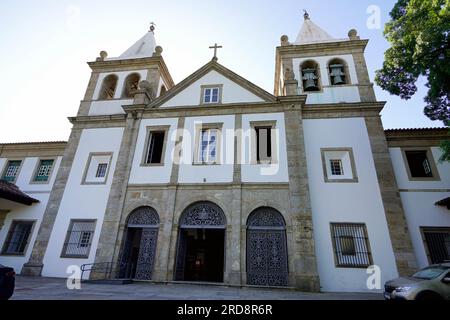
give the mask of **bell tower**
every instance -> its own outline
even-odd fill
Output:
[[[83,100],[81,102],[77,116],[91,116],[121,114],[125,113],[121,106],[133,104],[134,96],[138,89],[144,89],[148,97],[148,102],[163,94],[174,85],[174,83],[162,56],[162,47],[157,45],[155,39],[155,26],[152,22],[147,33],[137,41],[129,48],[117,57],[108,57],[107,51],[101,51],[95,61],[88,63],[92,71],[88,86]],[[139,85],[145,80],[144,88]]]
[[[376,102],[373,85],[370,81],[365,59],[363,54],[369,40],[361,40],[354,29],[350,30],[346,39],[340,39],[334,38],[311,20],[309,14],[305,11],[303,24],[295,41],[291,43],[286,35],[281,36],[281,44],[276,49],[276,64],[274,90],[275,96],[294,95],[307,95],[307,104],[349,103],[356,102]]]

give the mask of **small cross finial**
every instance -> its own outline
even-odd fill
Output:
[[[153,22],[151,22],[150,25],[150,31],[153,32],[155,30],[156,24]]]
[[[303,9],[304,13],[304,19],[306,20],[310,20],[309,13],[308,14],[307,10]]]
[[[217,44],[216,42],[214,46],[211,46],[208,48],[213,49],[214,49],[214,53],[213,60],[217,60],[218,59],[217,56],[217,49],[218,49],[223,47],[218,45]]]

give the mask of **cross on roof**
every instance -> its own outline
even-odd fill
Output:
[[[152,31],[153,32],[156,26],[157,25],[153,22],[151,22],[150,25],[150,31]]]
[[[217,49],[222,48],[222,46],[217,45],[217,44],[216,42],[214,46],[211,46],[208,48],[213,49],[214,49],[214,55],[213,60],[217,60]]]

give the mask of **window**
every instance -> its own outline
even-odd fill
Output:
[[[421,229],[425,246],[427,252],[428,258],[430,264],[434,264],[441,263],[446,261],[450,261],[450,228],[425,227]]]
[[[354,183],[358,182],[355,162],[352,148],[321,148],[321,153],[324,176],[324,181],[327,183]]]
[[[272,127],[268,126],[264,127],[255,127],[256,135],[256,158],[258,163],[270,162],[272,155],[272,150],[271,135]]]
[[[346,84],[348,83],[347,68],[347,67],[344,61],[340,59],[334,59],[330,61],[328,65],[330,78],[330,84],[333,85],[341,85]]]
[[[146,164],[163,164],[163,158],[165,142],[165,139],[167,135],[166,132],[168,130],[153,130],[148,130],[147,145],[147,149],[144,162]]]
[[[365,224],[347,223],[331,223],[331,234],[336,266],[339,267],[365,268],[373,264],[370,249],[369,241]]]
[[[342,160],[340,159],[330,159],[330,163],[331,173],[333,175],[341,175],[345,174],[343,172]]]
[[[105,177],[108,164],[106,163],[99,163],[97,168],[96,177],[99,178]]]
[[[114,99],[118,78],[116,75],[112,74],[107,76],[106,76],[103,81],[101,89],[99,95],[98,99],[101,100],[109,100]]]
[[[218,129],[201,129],[201,135],[199,153],[199,161],[203,163],[215,163],[217,159],[217,145]]]
[[[37,169],[36,173],[34,177],[34,182],[46,182],[48,181],[53,168],[54,163],[54,159],[48,159],[46,160],[40,160]]]
[[[315,61],[309,60],[302,63],[301,68],[302,81],[303,85],[303,90],[306,91],[312,92],[316,91],[320,91],[320,86],[319,82],[320,78],[319,74],[319,67],[318,65]]]
[[[96,224],[96,220],[71,220],[65,240],[61,257],[82,258],[88,258],[92,242]]]
[[[112,153],[93,153],[89,154],[85,170],[83,177],[82,184],[105,184],[107,180],[110,167],[110,163],[112,158]]]
[[[17,178],[22,161],[20,160],[10,160],[12,161],[8,161],[7,166],[6,166],[2,176],[2,179],[10,182],[15,182],[16,178]]]
[[[201,103],[204,104],[208,104],[221,103],[221,97],[222,85],[210,85],[208,86],[202,86],[202,96]]]
[[[24,255],[26,250],[29,239],[33,229],[34,221],[12,221],[12,223],[8,234],[2,250],[2,254],[11,255]]]
[[[140,79],[140,75],[137,73],[133,73],[129,75],[128,75],[125,80],[124,85],[122,96],[122,98],[133,98],[135,93],[138,88]]]
[[[407,168],[410,180],[439,180],[439,176],[434,161],[432,154],[430,149],[414,149],[408,148],[403,150],[403,154]]]

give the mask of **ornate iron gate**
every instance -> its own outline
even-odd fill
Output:
[[[279,212],[272,208],[266,207],[261,207],[252,212],[247,221],[247,283],[250,285],[275,286],[287,286],[288,270],[287,257],[286,234],[284,219]]]
[[[155,258],[159,224],[159,217],[156,211],[150,207],[139,207],[131,213],[128,219],[127,232],[131,229],[141,229],[141,234],[138,257],[137,258],[137,262],[135,266],[135,274],[133,278],[143,280],[151,280],[152,276]],[[133,238],[128,236],[127,235],[122,256],[122,265],[129,265],[129,263]]]

